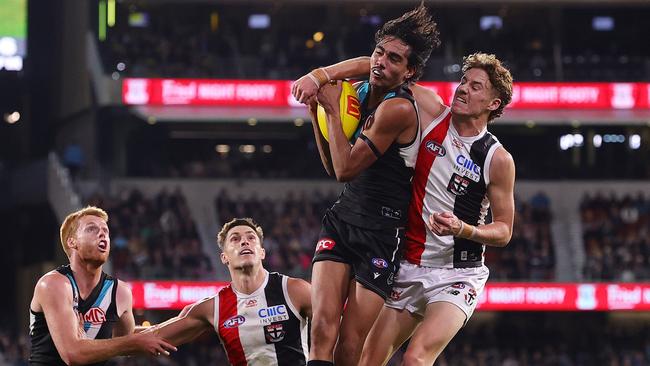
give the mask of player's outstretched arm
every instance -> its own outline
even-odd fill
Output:
[[[321,88],[317,96],[318,102],[324,109],[326,113],[330,152],[332,160],[332,165],[338,181],[342,182],[351,180],[376,161],[403,132],[410,127],[415,126],[417,115],[415,110],[410,102],[402,98],[394,98],[381,103],[377,109],[372,120],[365,122],[360,136],[352,147],[343,131],[340,120],[339,101],[341,93],[341,85],[339,81],[336,85],[328,84]]]
[[[316,95],[320,87],[332,80],[341,80],[347,78],[367,78],[370,71],[370,58],[365,56],[355,58],[346,60],[338,63],[314,70],[298,79],[292,86],[292,94],[297,101],[304,104],[309,105]]]
[[[197,302],[187,307],[177,316],[144,331],[143,333],[152,333],[167,340],[171,343],[177,346],[191,341],[208,329],[212,327],[212,318],[214,314],[215,298],[208,298]]]
[[[82,365],[104,361],[117,356],[144,353],[152,355],[167,354],[177,349],[161,338],[152,334],[134,334],[127,336],[110,339],[94,340],[84,338],[80,319],[73,309],[72,289],[68,280],[63,276],[57,273],[49,273],[42,277],[36,285],[33,304],[42,309],[55,346],[63,361],[70,365]]]

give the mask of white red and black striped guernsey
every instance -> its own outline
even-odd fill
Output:
[[[428,229],[425,223],[432,212],[452,211],[458,218],[468,224],[477,225],[485,224],[488,216],[489,206],[487,195],[487,187],[489,183],[489,169],[492,157],[497,148],[501,145],[497,139],[485,129],[476,136],[462,137],[453,126],[450,109],[448,108],[423,131],[423,137],[419,150],[412,186],[412,198],[409,208],[405,259],[414,264],[428,267],[445,268],[466,268],[483,266],[484,257],[484,245],[470,240],[446,236],[437,236]]]
[[[215,329],[226,352],[230,363],[235,366],[276,365],[281,366],[306,365],[308,357],[308,331],[307,320],[301,316],[299,310],[293,304],[288,294],[288,277],[277,273],[267,273],[266,279],[261,287],[249,295],[240,293],[233,289],[230,285],[222,289],[214,298],[215,307],[214,320]]]

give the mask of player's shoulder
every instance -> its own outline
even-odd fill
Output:
[[[513,165],[514,167],[514,159],[512,155],[503,145],[501,145],[496,148],[492,160],[492,164],[501,165]]]
[[[36,304],[37,311],[39,306],[40,307],[43,301],[47,302],[47,300],[58,299],[72,301],[72,286],[69,280],[62,274],[55,270],[53,270],[43,275],[36,283],[34,291],[34,296],[32,301],[32,305]]]
[[[37,289],[42,289],[48,291],[53,291],[71,288],[70,280],[67,277],[56,270],[51,271],[46,273],[37,281],[36,285]]]
[[[118,299],[118,300],[123,299],[132,299],[132,292],[130,284],[122,280],[115,278],[115,280],[117,284],[117,290],[116,295]]]
[[[382,102],[377,108],[375,115],[375,119],[379,119],[387,122],[388,123],[409,125],[412,119],[416,119],[417,114],[413,104],[408,100],[404,98],[391,98]]]
[[[515,171],[515,164],[513,156],[502,146],[496,147],[496,149],[491,160],[490,165],[490,180],[493,181],[496,179],[502,178],[511,177],[510,179],[514,179]]]
[[[310,283],[303,279],[287,276],[287,285],[290,290],[294,289],[297,291],[310,291],[311,287]]]

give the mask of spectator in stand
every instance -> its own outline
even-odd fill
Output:
[[[580,205],[586,256],[586,260],[583,272],[586,280],[624,281],[624,282],[643,281],[650,278],[650,241],[649,237],[650,215],[648,209],[650,202],[641,192],[634,198],[630,195],[619,197],[612,193],[608,198],[600,192],[593,196],[586,194]]]

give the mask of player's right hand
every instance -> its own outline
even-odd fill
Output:
[[[316,83],[306,74],[294,82],[292,86],[291,92],[294,98],[299,102],[303,104],[308,105],[310,101],[314,99],[319,89]]]
[[[150,332],[146,331],[134,335],[134,341],[138,349],[143,353],[153,356],[157,356],[164,355],[169,356],[171,351],[177,351],[177,348],[173,345],[169,343],[164,339],[157,335],[156,332]]]

